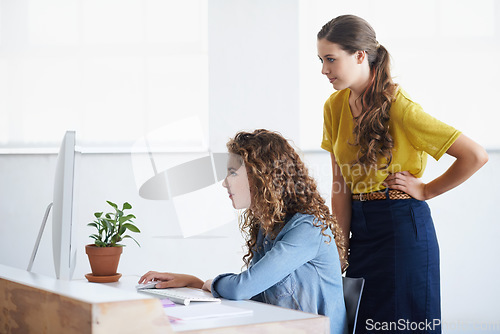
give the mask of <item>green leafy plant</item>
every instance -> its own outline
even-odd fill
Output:
[[[100,212],[93,213],[96,219],[87,225],[97,229],[97,233],[90,235],[90,238],[95,240],[94,244],[99,247],[107,247],[126,246],[118,243],[127,237],[133,240],[140,246],[138,242],[130,235],[124,235],[127,230],[136,233],[140,233],[140,231],[132,220],[137,218],[132,214],[125,214],[124,211],[133,208],[128,202],[124,202],[121,211],[115,203],[108,201],[106,201],[110,206],[114,208],[115,212],[106,213]]]

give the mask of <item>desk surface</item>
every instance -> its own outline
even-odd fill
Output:
[[[114,309],[114,316],[122,322],[124,317],[132,317],[141,312],[147,317],[158,320],[159,315],[163,314],[160,303],[155,301],[156,297],[138,292],[134,289],[140,276],[126,276],[114,283],[89,283],[85,279],[68,281],[60,280],[19,269],[6,266],[0,264],[0,282],[6,282],[0,294],[13,294],[19,288],[12,288],[12,284],[19,284],[27,287],[23,293],[36,293],[36,291],[43,291],[63,297],[66,303],[68,299],[91,305],[103,305],[109,308],[109,304],[120,305]],[[170,325],[175,332],[204,333],[215,332],[219,333],[232,332],[237,328],[246,332],[288,333],[292,331],[296,333],[329,333],[329,318],[322,316],[298,311],[252,301],[234,301],[221,299],[223,304],[254,310],[252,315],[246,316],[213,318],[176,322]],[[8,312],[15,309],[17,318],[19,310],[25,308],[31,312],[36,312],[39,319],[47,318],[44,309],[49,307],[28,308],[28,305],[11,305],[11,301],[7,301],[5,305],[0,304]],[[188,306],[177,305],[174,307],[196,307],[197,303],[192,303]],[[96,319],[95,308],[91,307],[92,319]],[[107,331],[92,331],[92,333],[106,333]],[[5,326],[10,326],[12,321],[7,320]],[[32,316],[24,313],[23,318]],[[129,311],[129,316],[121,314]],[[52,317],[57,317],[59,313],[54,313]],[[82,316],[82,322],[88,321]],[[33,301],[28,299],[29,303],[33,305]],[[54,309],[58,309],[60,306],[55,305]],[[130,329],[130,333],[138,333]],[[142,330],[142,334],[150,333]],[[112,319],[107,325],[113,324]],[[26,302],[19,299],[19,303]],[[44,298],[42,302],[47,302]]]
[[[275,306],[263,303],[246,300],[237,301],[222,299],[221,303],[227,305],[253,310],[253,314],[250,316],[226,317],[207,319],[203,319],[172,323],[172,327],[176,332],[225,327],[243,326],[259,324],[268,324],[273,323],[277,326],[280,324],[295,322],[300,328],[300,323],[304,323],[304,329],[311,330],[312,322],[306,321],[301,322],[301,320],[325,319],[326,317]],[[145,293],[139,293],[134,289],[140,276],[127,276],[121,278],[119,282],[113,283],[106,283],[102,284],[124,291],[133,292],[144,297]],[[188,306],[180,305],[174,307],[197,307],[198,303],[193,303]]]

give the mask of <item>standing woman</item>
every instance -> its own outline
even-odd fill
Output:
[[[324,126],[322,148],[331,153],[333,177],[332,194],[332,209],[341,228],[345,249],[339,248],[342,266],[348,277],[364,277],[366,281],[358,317],[357,332],[410,332],[418,326],[419,333],[441,333],[439,248],[429,208],[425,201],[441,194],[461,184],[487,162],[488,156],[483,148],[457,130],[425,113],[420,105],[414,102],[404,90],[392,81],[388,51],[377,42],[375,31],[364,19],[351,15],[344,15],[336,18],[324,25],[318,35],[318,55],[322,63],[322,70],[336,91],[327,100],[324,107]],[[428,183],[423,183],[420,178],[425,170],[427,154],[438,160],[445,153],[457,158],[445,173]]]

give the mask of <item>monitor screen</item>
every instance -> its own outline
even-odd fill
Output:
[[[76,135],[74,131],[67,131],[63,139],[57,158],[54,182],[53,198],[53,202],[48,205],[40,229],[28,266],[27,270],[31,271],[45,226],[52,207],[52,250],[56,277],[59,279],[64,279],[68,280],[72,278],[76,262],[76,250],[72,228],[74,217],[74,204],[75,154],[75,149]]]
[[[54,185],[53,202],[52,227],[52,236],[53,254],[56,277],[60,279],[71,279],[75,265],[76,252],[74,248],[72,233],[73,211],[74,183],[75,155],[75,146],[76,136],[74,131],[67,131],[61,145],[57,160]]]

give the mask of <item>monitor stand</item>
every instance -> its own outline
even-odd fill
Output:
[[[48,217],[49,214],[52,207],[53,203],[50,203],[47,207],[42,222],[37,239],[34,246],[33,250],[27,269],[27,271],[31,272],[35,257],[44,231]]]

